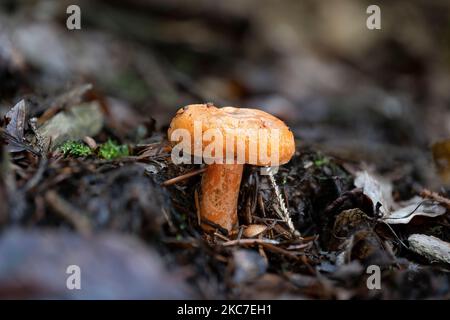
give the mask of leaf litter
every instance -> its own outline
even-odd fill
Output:
[[[448,173],[448,143],[433,146],[431,153],[444,187],[437,183],[424,138],[418,132],[416,123],[424,123],[430,135],[444,135],[440,105],[449,98],[434,86],[442,74],[427,74],[422,64],[440,59],[416,57],[402,39],[379,39],[374,45],[394,47],[404,69],[393,69],[383,56],[374,57],[372,65],[361,57],[354,65],[342,62],[342,53],[362,51],[363,44],[353,40],[348,47],[327,48],[327,54],[314,55],[312,49],[278,36],[277,20],[302,35],[305,30],[277,9],[254,12],[206,10],[207,18],[185,7],[177,13],[190,28],[180,28],[177,19],[153,12],[161,31],[143,36],[141,24],[127,24],[129,33],[122,39],[104,19],[85,18],[101,32],[83,32],[75,39],[57,36],[62,33],[58,25],[39,20],[19,21],[10,32],[18,40],[13,44],[3,36],[13,19],[0,12],[1,79],[9,85],[2,87],[0,142],[0,261],[6,264],[15,256],[19,264],[0,269],[0,296],[34,298],[278,298],[366,299],[443,298],[449,295],[449,281],[446,246],[450,240]],[[202,232],[198,212],[199,187],[204,167],[197,165],[176,166],[171,162],[165,127],[174,109],[187,101],[225,101],[231,104],[258,105],[289,121],[298,140],[296,155],[272,177],[259,175],[259,168],[245,166],[238,207],[240,228],[231,234],[215,225],[212,233]],[[64,268],[70,255],[98,281],[77,296],[58,290],[56,271]],[[106,11],[126,22],[133,15],[121,3],[92,2],[96,12]],[[382,290],[368,290],[366,268],[374,263],[382,268]],[[61,77],[67,79],[78,70],[95,84],[72,84],[61,90]],[[381,73],[392,79],[406,74],[414,81],[394,82],[376,78]],[[185,31],[190,36],[160,37],[164,32]],[[424,116],[418,105],[438,105]],[[366,83],[358,76],[362,69],[372,81]],[[316,39],[328,39],[319,29]],[[255,62],[255,51],[264,67]],[[292,236],[294,228],[301,236]],[[37,268],[24,268],[33,263]]]

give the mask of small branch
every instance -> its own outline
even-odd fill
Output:
[[[264,247],[273,252],[278,253],[293,259],[295,260],[299,260],[300,258],[295,254],[289,251],[269,243],[267,243],[263,244]]]
[[[280,244],[278,241],[269,239],[243,239],[239,240],[233,240],[226,242],[221,245],[225,246],[248,245],[256,245],[261,246],[267,249],[272,252],[280,254],[295,260],[301,260],[304,262],[302,257],[298,256],[294,253],[279,247],[276,246]]]
[[[86,236],[92,234],[92,226],[89,219],[81,212],[66,200],[59,196],[56,191],[50,190],[45,195],[45,199],[47,203],[53,210],[57,214],[62,218],[68,222],[81,234]]]
[[[175,227],[168,213],[167,213],[165,208],[162,208],[162,212],[164,216],[165,217],[171,231],[176,232],[177,229]]]
[[[231,240],[230,239],[224,236],[217,232],[214,232],[214,235],[222,240],[227,242]]]
[[[244,245],[251,245],[260,244],[262,245],[267,244],[278,245],[279,243],[279,241],[268,239],[241,239],[239,240],[233,240],[226,242],[221,245],[225,246],[229,246]]]

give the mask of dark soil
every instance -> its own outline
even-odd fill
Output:
[[[386,210],[354,183],[359,171],[381,176],[392,185],[392,199],[398,204],[431,189],[437,203],[448,209],[449,153],[444,145],[433,144],[449,138],[450,100],[449,88],[449,3],[416,1],[409,5],[408,27],[398,24],[397,14],[406,14],[400,4],[384,4],[383,27],[396,23],[397,32],[371,33],[355,31],[352,38],[328,16],[326,5],[311,1],[285,1],[277,6],[269,1],[229,2],[212,6],[196,1],[77,1],[82,9],[83,30],[69,32],[65,27],[67,1],[47,2],[49,8],[25,1],[0,5],[0,298],[99,298],[310,299],[448,299],[450,294],[449,265],[422,256],[408,248],[408,237],[418,232],[450,242],[450,218],[448,211],[436,217],[417,216],[405,224],[386,224],[380,211]],[[239,230],[231,234],[217,226],[212,233],[200,229],[195,198],[201,197],[201,173],[171,184],[168,180],[201,169],[203,165],[173,165],[166,133],[169,122],[178,108],[188,104],[208,102],[221,106],[227,105],[257,107],[284,119],[295,134],[297,150],[290,162],[280,168],[275,178],[299,236],[293,236],[285,222],[279,219],[280,202],[268,177],[260,174],[260,168],[246,165],[239,195]],[[89,156],[64,155],[54,139],[74,137],[98,145]],[[68,265],[78,265],[83,271],[84,291],[68,291],[65,286]],[[100,146],[110,140],[125,147],[128,155],[107,159],[99,153]],[[381,289],[369,290],[367,267],[375,265],[381,269]],[[55,130],[64,132],[46,140],[45,124],[65,116],[69,124]],[[265,231],[253,237],[244,237],[244,229],[263,226]],[[350,12],[359,12],[360,1],[347,1]],[[338,21],[348,20],[348,15],[337,12]],[[417,39],[404,39],[414,33]],[[76,115],[84,107],[87,113]]]

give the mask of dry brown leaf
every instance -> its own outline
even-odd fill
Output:
[[[243,232],[243,235],[248,238],[252,238],[262,233],[267,230],[267,226],[266,225],[256,224],[251,224],[253,225],[249,225]]]
[[[20,142],[23,140],[27,114],[27,108],[25,100],[21,100],[8,112],[6,113],[5,117],[7,121],[6,132],[10,134],[11,136],[15,138]],[[25,150],[23,147],[16,145],[9,145],[8,149],[11,152],[17,152]]]

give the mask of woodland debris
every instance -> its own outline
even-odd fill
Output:
[[[427,192],[423,194],[423,198],[418,196],[412,198],[407,201],[397,203],[393,201],[392,194],[392,183],[385,181],[370,174],[366,171],[356,173],[355,185],[363,190],[364,193],[371,199],[374,206],[374,212],[381,215],[383,221],[390,224],[407,224],[416,216],[436,217],[446,213],[446,208],[439,203],[450,204],[444,197],[439,196],[440,202],[431,200],[424,197],[431,198],[436,198],[437,194]]]
[[[8,112],[6,113],[5,118],[7,123],[6,128],[6,132],[13,137],[18,141],[22,142],[24,137],[24,131],[26,126],[27,112],[27,106],[26,101],[22,99]],[[10,144],[7,149],[11,152],[17,152],[22,151],[25,149],[19,145]]]
[[[206,171],[206,168],[202,168],[200,169],[191,171],[187,173],[181,175],[177,177],[165,181],[160,185],[165,186],[169,186],[190,178],[194,176],[202,173]]]
[[[239,240],[231,240],[222,244],[224,246],[231,246],[248,245],[261,244],[261,245],[265,244],[269,244],[278,245],[280,241],[268,239],[241,239]]]
[[[58,195],[56,191],[50,190],[45,195],[45,199],[47,203],[54,211],[57,214],[62,218],[70,223],[80,234],[85,235],[90,235],[92,232],[92,227],[90,221],[80,210],[76,208],[70,203]]]
[[[390,213],[387,217],[383,218],[384,222],[391,224],[406,224],[410,222],[413,218],[417,216],[436,217],[440,216],[446,213],[446,208],[442,206],[436,201],[424,199],[418,196],[411,199],[405,203],[403,207]]]
[[[49,105],[49,106],[38,119],[37,124],[41,125],[52,118],[56,114],[62,110],[66,110],[72,106],[80,105],[86,99],[88,94],[93,88],[93,84],[83,84],[78,86],[77,86],[72,89],[46,101],[45,106]]]
[[[427,198],[434,200],[438,202],[442,205],[446,207],[448,209],[450,209],[450,199],[447,198],[435,192],[425,189],[420,192],[422,197]]]
[[[60,112],[53,117],[38,128],[38,132],[42,138],[47,149],[53,150],[67,140],[80,140],[87,136],[94,136],[99,133],[103,125],[104,118],[100,105],[97,101],[94,101],[71,107],[69,110]]]
[[[383,181],[379,178],[373,175],[366,171],[361,171],[356,173],[355,181],[354,182],[355,186],[362,189],[364,193],[372,200],[374,207],[374,212],[380,210],[383,215],[388,215],[393,205],[392,192],[392,185],[388,182]],[[381,208],[377,207],[381,204]]]
[[[243,235],[248,238],[252,238],[262,233],[268,229],[269,228],[265,225],[257,224],[251,224],[253,225],[249,225],[243,232]]]
[[[272,172],[269,172],[268,176],[271,184],[273,188],[280,207],[280,210],[276,210],[277,213],[281,219],[285,222],[288,227],[291,234],[297,237],[300,237],[300,233],[296,230],[294,226],[288,210],[285,203],[284,199],[281,195],[280,190],[275,180],[274,176]]]

